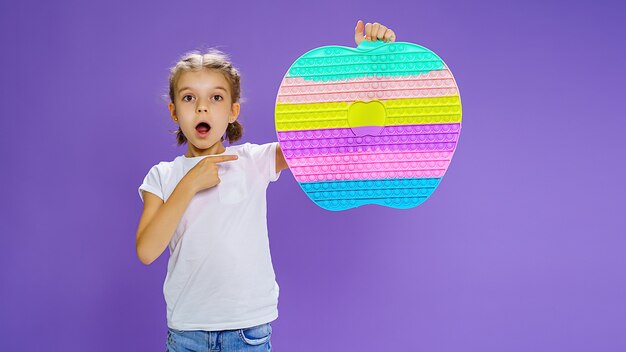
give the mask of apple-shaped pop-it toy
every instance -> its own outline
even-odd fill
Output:
[[[276,100],[275,119],[278,140],[289,167],[301,187],[314,202],[324,209],[338,211],[369,204],[405,209],[417,206],[425,201],[436,189],[450,164],[460,134],[462,110],[458,87],[448,67],[435,53],[419,45],[406,42],[373,42],[364,40],[357,48],[338,46],[319,47],[304,54],[293,63],[282,81]]]

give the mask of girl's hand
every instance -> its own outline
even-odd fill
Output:
[[[357,46],[365,39],[373,41],[381,40],[387,42],[394,42],[396,38],[394,31],[381,24],[377,23],[368,23],[364,26],[362,20],[358,20],[355,30],[355,41]],[[365,28],[365,35],[363,35],[363,31]]]
[[[216,155],[214,156],[208,156],[200,161],[191,169],[187,173],[184,177],[189,184],[194,193],[216,186],[221,181],[218,175],[218,163],[235,160],[239,159],[237,155]]]

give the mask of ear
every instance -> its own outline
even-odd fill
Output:
[[[174,119],[177,119],[175,108],[174,104],[171,102],[169,103],[168,104],[168,109],[170,110],[170,114],[173,121],[178,124],[178,122]]]
[[[240,103],[236,102],[238,103],[233,103],[231,109],[231,116],[229,120],[229,123],[232,123],[236,121],[240,112]]]

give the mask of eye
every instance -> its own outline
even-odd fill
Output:
[[[183,96],[182,100],[188,102],[186,101],[190,101],[185,99],[187,97],[191,97],[191,95],[186,95],[184,96]]]
[[[220,98],[216,100],[219,101],[220,101],[224,99],[221,95],[216,95],[212,96],[215,98],[218,97]]]

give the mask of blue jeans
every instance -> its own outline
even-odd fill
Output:
[[[167,345],[166,352],[201,352],[218,351],[227,352],[252,351],[256,352],[265,351],[271,351],[271,344],[270,339],[272,331],[270,322],[252,327],[234,330],[210,331],[194,330],[184,331],[168,328]]]

